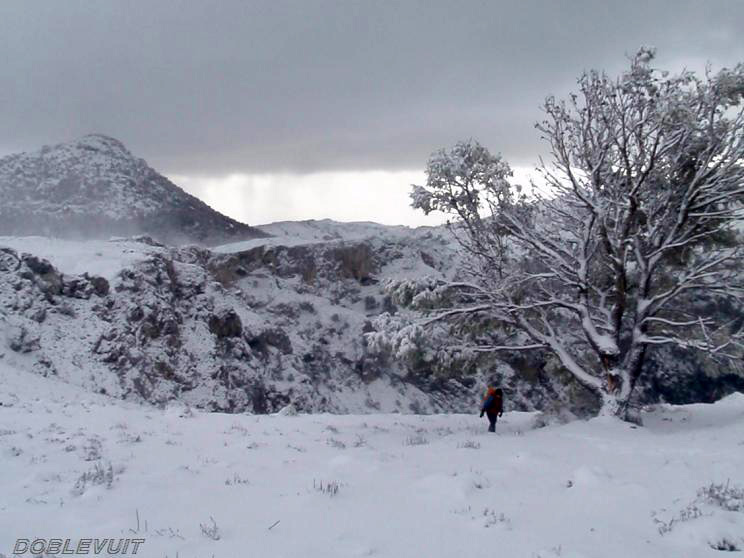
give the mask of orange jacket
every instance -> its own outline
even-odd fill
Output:
[[[498,414],[503,412],[503,396],[497,393],[495,388],[488,388],[483,399],[482,411],[493,414]]]

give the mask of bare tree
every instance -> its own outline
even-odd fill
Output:
[[[549,350],[576,379],[602,397],[602,413],[626,417],[629,400],[650,348],[671,345],[703,350],[714,358],[740,358],[741,323],[725,323],[701,308],[703,302],[726,300],[738,304],[742,299],[741,252],[735,227],[741,222],[744,187],[744,64],[700,78],[687,71],[673,77],[652,67],[654,51],[642,48],[630,61],[630,68],[616,79],[592,70],[578,79],[578,91],[562,102],[551,97],[544,102],[545,119],[536,126],[551,149],[549,162],[540,161],[541,182],[528,199],[508,183],[512,171],[504,161],[473,141],[457,144],[453,150],[434,153],[427,166],[427,184],[413,187],[413,206],[428,212],[440,209],[456,217],[450,226],[471,261],[470,282],[440,284],[434,291],[446,304],[427,318],[425,324],[490,324],[491,334],[479,337],[475,351]]]

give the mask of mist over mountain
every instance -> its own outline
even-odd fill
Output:
[[[0,158],[0,235],[42,235],[66,238],[104,238],[145,234],[168,244],[193,243],[211,245],[266,236],[263,232],[219,213],[194,196],[190,195],[148,165],[146,161],[131,154],[119,140],[100,134],[91,134],[72,142],[43,147],[37,152],[15,154]]]

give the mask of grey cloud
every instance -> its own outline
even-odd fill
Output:
[[[657,45],[663,65],[709,61],[726,66],[744,58],[744,3],[736,1],[692,2],[487,1],[227,1],[186,2],[154,0],[131,2],[68,0],[64,2],[2,2],[0,10],[0,151],[34,148],[94,131],[116,136],[162,171],[181,174],[208,174],[386,168],[421,168],[431,150],[465,137],[476,137],[518,164],[530,162],[541,148],[532,124],[540,115],[538,107],[545,94],[566,92],[581,69],[595,66],[617,71],[625,62],[624,56],[642,44]]]

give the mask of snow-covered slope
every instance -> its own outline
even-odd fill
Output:
[[[431,331],[417,329],[399,346],[385,346],[386,328],[397,320],[405,325],[411,312],[397,306],[383,287],[388,279],[455,277],[462,267],[456,247],[446,229],[390,227],[368,223],[309,222],[269,224],[261,228],[274,236],[220,246],[213,250],[194,247],[171,248],[143,238],[102,241],[78,241],[41,237],[0,237],[0,358],[43,375],[52,375],[95,392],[161,404],[177,399],[208,410],[263,413],[276,411],[292,401],[302,410],[348,413],[465,411],[476,406],[486,379],[495,378],[507,391],[509,409],[547,411],[554,415],[591,413],[598,402],[543,354],[443,354],[437,349],[448,340],[431,337]],[[662,366],[654,384],[640,386],[639,401],[711,401],[742,387],[742,377],[722,366],[683,355],[662,355],[654,366]]]
[[[460,362],[440,359],[435,350],[413,349],[403,362],[387,351],[370,350],[366,334],[376,332],[378,316],[406,314],[385,293],[383,283],[390,278],[430,276],[449,279],[459,271],[459,257],[448,231],[440,228],[412,229],[371,224],[313,221],[265,225],[272,237],[223,246],[212,251],[195,247],[169,248],[144,238],[113,241],[67,241],[37,237],[0,237],[0,357],[43,375],[52,375],[95,392],[161,404],[177,399],[208,410],[263,413],[275,411],[291,402],[304,411],[357,412],[425,412],[469,410],[477,405],[485,379],[496,374],[510,391],[509,407],[523,410],[555,408],[578,411],[586,404],[579,398],[572,400],[561,382],[540,371],[519,372],[505,361]]]
[[[271,237],[255,239],[214,247],[215,252],[232,253],[247,250],[260,245],[291,246],[315,244],[342,241],[348,242],[375,239],[392,241],[423,240],[422,247],[426,244],[425,241],[435,236],[448,244],[454,251],[455,245],[444,227],[422,227],[412,228],[405,226],[391,226],[368,222],[340,222],[327,219],[321,220],[289,221],[277,222],[255,227]]]
[[[115,400],[64,383],[17,370],[0,360],[0,555],[12,556],[17,539],[69,538],[73,547],[82,539],[145,539],[137,554],[153,558],[242,557],[348,558],[355,556],[450,558],[454,556],[494,556],[540,558],[715,558],[724,550],[744,549],[744,395],[734,395],[713,405],[665,406],[644,413],[646,428],[601,419],[536,429],[536,414],[507,412],[494,435],[485,433],[485,423],[473,415],[343,415],[255,416],[204,413],[180,406],[158,409]]]
[[[206,409],[235,411],[272,412],[292,401],[301,409],[341,412],[427,411],[471,408],[480,389],[478,377],[446,379],[408,376],[398,367],[367,353],[364,337],[376,315],[397,311],[381,291],[380,281],[390,275],[451,273],[454,254],[441,231],[426,231],[422,237],[353,235],[356,240],[281,242],[275,237],[236,251],[213,252],[197,248],[169,248],[143,239],[114,241],[66,241],[33,237],[0,237],[0,355],[22,367],[99,392],[158,403],[179,399]]]
[[[11,155],[0,159],[0,234],[43,234],[59,236],[88,238],[92,237],[107,238],[113,235],[149,234],[163,241],[174,243],[191,242],[212,244],[261,236],[258,231],[218,213],[196,198],[186,193],[147,165],[143,159],[135,158],[118,140],[95,133],[70,143],[44,147],[38,152]]]
[[[148,253],[163,253],[167,251],[164,247],[148,244],[141,240],[94,240],[78,241],[47,237],[0,237],[0,247],[8,247],[19,253],[28,253],[47,260],[61,272],[67,275],[80,275],[84,273],[101,276],[109,280],[114,280],[122,270],[145,260]]]

